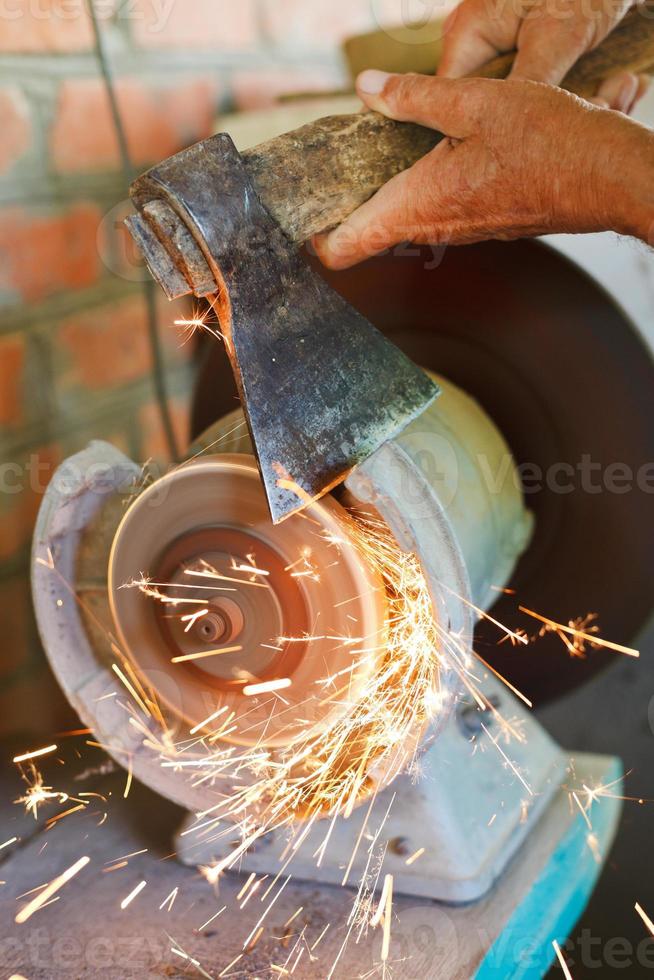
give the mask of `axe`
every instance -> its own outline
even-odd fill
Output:
[[[278,523],[334,487],[431,404],[439,392],[434,382],[312,271],[301,256],[298,245],[339,223],[390,179],[434,148],[443,136],[435,131],[366,112],[324,118],[240,154],[227,134],[218,134],[181,152],[141,175],[129,189],[137,212],[125,221],[149,268],[170,299],[189,294],[210,298],[217,314],[246,415],[273,521]],[[646,72],[654,65],[654,8],[644,5],[631,11],[601,45],[580,59],[563,82],[563,87],[582,96],[592,94],[601,80],[618,69]],[[513,54],[494,59],[478,75],[503,78],[510,70]]]

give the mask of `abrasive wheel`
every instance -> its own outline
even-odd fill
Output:
[[[255,460],[249,456],[224,455],[184,464],[144,491],[126,512],[114,539],[109,566],[109,595],[120,642],[143,678],[175,716],[197,729],[211,730],[211,718],[232,719],[221,739],[244,745],[285,746],[308,722],[318,726],[330,724],[348,701],[338,696],[338,683],[326,692],[324,677],[344,675],[349,696],[356,695],[375,659],[355,656],[357,647],[385,649],[385,602],[383,584],[348,540],[346,512],[330,497],[276,526],[271,523]]]
[[[386,255],[336,274],[314,262],[315,270],[412,359],[452,381],[475,398],[501,431],[525,477],[526,503],[535,516],[535,537],[510,581],[517,594],[500,596],[492,614],[509,627],[533,630],[533,621],[519,612],[520,603],[562,622],[596,611],[602,635],[626,644],[633,643],[652,613],[650,582],[654,536],[651,518],[651,478],[654,455],[654,362],[641,336],[616,303],[587,274],[552,249],[535,241],[495,242],[448,249],[439,262],[429,248],[406,249],[402,255]],[[507,644],[498,646],[495,626],[482,622],[477,629],[478,650],[536,704],[585,682],[598,669],[614,660],[614,655],[595,650],[586,660],[572,659],[556,635],[547,635],[525,656]],[[206,358],[197,382],[193,416],[194,437],[233,408],[236,392],[224,348],[208,339]],[[609,492],[602,482],[616,464],[632,476],[628,491]],[[584,463],[593,465],[592,487],[585,487]],[[570,483],[572,490],[557,491],[556,482]]]

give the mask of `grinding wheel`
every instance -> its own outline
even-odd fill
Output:
[[[272,526],[255,459],[250,456],[220,455],[179,466],[138,496],[116,531],[109,563],[109,598],[121,645],[145,680],[178,719],[211,732],[210,718],[218,713],[234,713],[231,729],[221,740],[244,745],[287,745],[305,724],[326,725],[347,708],[347,700],[327,697],[318,679],[349,669],[354,696],[374,665],[374,658],[358,658],[358,666],[352,670],[354,648],[342,640],[352,636],[355,646],[384,648],[385,606],[383,583],[347,539],[345,511],[330,497],[276,526]],[[258,686],[279,683],[281,689],[257,692]],[[143,572],[148,585],[137,585]]]
[[[651,581],[654,534],[651,519],[651,492],[637,474],[651,480],[654,455],[654,364],[638,332],[603,289],[572,263],[541,243],[524,241],[449,248],[436,268],[431,250],[413,248],[401,257],[384,256],[342,273],[331,273],[314,263],[324,277],[416,362],[447,377],[477,399],[504,435],[519,466],[543,476],[539,486],[525,480],[526,502],[535,515],[535,537],[510,583],[517,595],[501,597],[493,612],[507,627],[534,630],[533,622],[518,611],[518,602],[562,622],[597,611],[602,635],[623,643],[632,643],[651,613],[651,596],[644,583]],[[548,634],[526,653],[497,644],[495,627],[482,622],[477,629],[477,648],[537,704],[574,687],[610,661],[613,655],[590,650],[587,660],[573,659],[557,638]],[[198,379],[193,416],[194,437],[235,406],[236,392],[223,348],[210,341]],[[602,475],[616,461],[626,465],[635,478],[629,493],[585,490],[580,469],[586,456]],[[560,480],[560,464],[574,469],[573,490],[560,493],[546,475]]]

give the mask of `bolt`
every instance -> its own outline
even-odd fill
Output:
[[[411,853],[410,841],[406,837],[398,836],[389,841],[389,848],[394,854],[400,857],[408,857]]]
[[[488,728],[493,724],[493,714],[490,707],[483,710],[479,708],[475,702],[463,702],[460,706],[457,715],[459,725],[463,733],[467,737],[477,737],[483,732],[482,725]],[[497,710],[501,703],[498,697],[492,695],[488,700],[493,709]]]
[[[219,641],[224,637],[228,630],[228,624],[223,616],[216,612],[210,612],[196,622],[196,630],[199,635],[201,640],[207,643],[215,643]]]

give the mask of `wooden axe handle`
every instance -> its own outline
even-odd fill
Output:
[[[410,166],[434,147],[442,136],[435,131],[407,123],[398,123],[371,111],[357,114],[326,117],[245,151],[242,156],[262,202],[291,240],[300,243],[342,221],[392,177]],[[648,74],[654,67],[654,2],[634,8],[598,47],[581,58],[562,82],[562,87],[581,96],[591,96],[603,79],[620,70]],[[509,73],[515,54],[497,57],[477,73],[482,77],[502,78]]]

